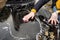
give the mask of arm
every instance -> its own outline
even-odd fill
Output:
[[[50,22],[52,24],[57,25],[58,22],[59,24],[58,19],[58,15],[59,11],[57,10],[56,6],[53,6],[53,12],[49,20],[47,21]]]
[[[50,0],[39,0],[36,4],[31,10],[31,12],[27,15],[23,17],[23,21],[26,22],[28,22],[30,18],[33,19],[35,15],[35,14],[43,5],[49,1]]]
[[[34,8],[36,13],[44,4],[45,4],[49,1],[51,0],[39,0],[36,4],[32,9],[33,10]]]

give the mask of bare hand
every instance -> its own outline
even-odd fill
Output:
[[[35,15],[35,13],[34,12],[30,12],[30,13],[23,17],[23,21],[26,22],[28,22],[30,18],[33,19]]]
[[[54,12],[53,14],[52,12],[52,15],[50,19],[47,21],[50,22],[52,24],[56,25],[58,22],[58,14]]]

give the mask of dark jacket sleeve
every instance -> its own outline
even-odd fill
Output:
[[[39,0],[34,7],[34,10],[35,8],[37,12],[44,4],[45,4],[49,1],[51,0]]]

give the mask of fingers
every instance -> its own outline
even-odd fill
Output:
[[[24,22],[28,22],[30,18],[33,19],[35,15],[33,12],[28,13],[30,14],[24,16],[23,19]]]
[[[28,22],[28,19],[24,18],[23,19],[24,22]]]
[[[55,22],[55,26],[56,25],[59,23],[57,19]]]
[[[49,19],[48,21],[50,24],[51,19]]]
[[[24,22],[28,22],[30,17],[26,16],[24,16],[23,19]]]
[[[35,17],[30,18],[33,19]]]
[[[59,23],[57,19],[49,19],[48,22],[54,25],[58,25],[56,24]]]
[[[51,20],[51,24],[56,25],[57,24],[56,20]]]
[[[26,22],[28,22],[30,18],[34,18],[30,15],[27,15],[23,17],[23,21]]]

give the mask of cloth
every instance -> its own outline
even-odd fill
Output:
[[[37,12],[44,4],[45,4],[51,0],[39,0],[33,8],[34,10],[35,8]],[[60,0],[52,0],[52,6],[56,6],[57,9],[60,9],[60,3],[59,5],[60,1]]]
[[[8,0],[0,0],[0,9],[2,9],[5,5],[7,1]]]

